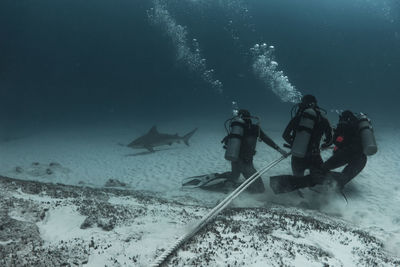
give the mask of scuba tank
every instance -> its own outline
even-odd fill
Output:
[[[311,108],[307,108],[302,112],[299,124],[296,130],[295,138],[294,139],[291,150],[292,155],[299,158],[304,158],[307,152],[309,143],[310,141],[313,128],[317,119],[317,112]]]
[[[229,160],[230,161],[235,161],[239,160],[239,156],[241,145],[242,140],[244,132],[245,123],[243,119],[241,117],[237,116],[231,120],[230,127],[230,132],[228,136],[227,137],[227,142],[225,154],[225,159]]]
[[[377,151],[377,146],[372,126],[371,121],[365,114],[361,113],[359,115],[358,128],[360,133],[362,146],[363,150],[363,153],[368,156],[374,155]]]
[[[243,135],[244,133],[244,127],[245,123],[243,119],[239,115],[239,109],[236,101],[232,101],[232,112],[233,118],[229,119],[225,122],[225,129],[228,121],[230,122],[230,131],[227,130],[228,136],[223,139],[226,140],[226,146],[225,159],[232,161],[237,161],[239,158],[240,149]]]

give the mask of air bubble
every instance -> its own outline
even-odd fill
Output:
[[[262,45],[262,49],[259,49],[259,44],[255,44],[250,50],[252,52],[254,61],[252,67],[253,67],[253,71],[258,78],[262,81],[284,102],[289,102],[296,103],[300,101],[302,95],[289,81],[288,77],[284,75],[283,71],[276,70],[278,63],[274,58],[274,46],[267,46],[264,42]]]
[[[194,72],[201,76],[203,80],[207,83],[219,93],[221,93],[223,86],[221,82],[213,77],[214,70],[207,70],[206,65],[206,60],[201,57],[201,52],[197,38],[193,38],[191,43],[187,36],[188,35],[187,28],[177,23],[166,8],[160,1],[154,1],[154,7],[148,13],[149,19],[155,24],[162,26],[169,38],[170,38],[176,49],[176,59],[186,65],[190,71]]]

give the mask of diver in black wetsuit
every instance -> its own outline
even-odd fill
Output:
[[[282,138],[287,142],[290,147],[292,146],[298,130],[303,130],[299,124],[302,116],[309,115],[303,112],[307,109],[311,109],[315,111],[316,116],[311,119],[315,122],[312,130],[304,129],[305,131],[309,131],[310,137],[309,141],[304,157],[299,157],[292,155],[291,163],[293,175],[298,176],[304,176],[305,169],[309,169],[311,174],[315,170],[320,168],[323,162],[320,153],[320,144],[322,136],[325,135],[324,142],[321,147],[324,148],[330,146],[332,143],[332,129],[328,120],[322,113],[321,109],[317,105],[317,101],[315,97],[311,95],[305,95],[299,105],[298,103],[298,109],[294,118],[289,123],[284,131]]]
[[[283,193],[306,187],[311,187],[320,184],[335,184],[341,191],[345,185],[361,172],[365,166],[367,161],[367,157],[364,153],[359,126],[359,120],[351,111],[347,110],[341,113],[337,126],[334,130],[333,142],[335,146],[333,150],[333,155],[316,170],[312,173],[302,178],[303,182],[299,183],[297,182],[299,178],[294,176],[279,176],[271,177],[270,183],[271,187],[275,193]],[[345,166],[341,172],[334,172],[330,170]]]
[[[323,176],[319,178],[315,178],[317,183],[319,183],[335,181],[340,189],[361,172],[365,166],[367,161],[367,157],[364,153],[359,128],[359,120],[351,111],[347,110],[340,114],[338,125],[334,131],[334,149],[333,154],[327,161],[322,164],[321,169]],[[344,166],[346,167],[340,173],[336,172],[329,172],[332,170]]]
[[[317,105],[317,101],[315,97],[311,95],[305,95],[299,104],[293,107],[298,109],[295,115],[291,120],[284,131],[283,135],[283,139],[287,142],[287,146],[292,148],[292,153],[291,164],[293,175],[285,175],[275,176],[270,178],[270,185],[275,193],[289,192],[301,188],[312,186],[313,182],[308,176],[304,177],[304,171],[308,168],[312,176],[314,173],[321,174],[321,168],[323,161],[320,152],[320,148],[328,148],[332,143],[332,129],[329,122],[326,117],[322,114],[322,110]],[[325,136],[324,143],[320,145],[323,134]]]
[[[288,154],[282,149],[269,137],[263,132],[259,125],[253,123],[251,119],[251,115],[249,111],[242,109],[237,114],[244,120],[244,129],[243,136],[241,140],[240,150],[239,155],[239,160],[231,162],[232,171],[223,173],[217,175],[220,177],[228,178],[228,182],[238,185],[238,179],[241,173],[247,179],[253,175],[256,171],[253,164],[253,158],[256,152],[256,144],[258,139],[279,152],[280,153],[285,156]],[[260,177],[252,184],[248,187],[248,191],[252,193],[261,193],[265,191],[264,183]],[[221,141],[226,144],[226,142],[229,137],[229,134]]]

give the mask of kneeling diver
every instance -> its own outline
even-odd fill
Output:
[[[227,178],[230,183],[237,185],[240,174],[242,174],[247,179],[257,172],[253,164],[253,158],[256,153],[256,145],[258,139],[285,156],[288,153],[278,146],[271,138],[266,135],[259,125],[252,122],[252,119],[259,119],[255,117],[252,117],[249,111],[244,109],[240,109],[235,117],[229,120],[230,122],[230,127],[231,131],[228,131],[228,134],[221,142],[225,144],[226,151],[225,158],[230,161],[232,170],[218,175],[216,176]],[[263,193],[265,189],[262,179],[257,179],[248,189],[249,192],[254,193]]]
[[[367,162],[367,156],[375,154],[377,151],[377,146],[370,121],[362,112],[358,117],[348,109],[340,114],[338,125],[335,130],[334,139],[335,146],[333,151],[333,155],[325,162],[322,164],[321,169],[323,176],[322,181],[317,181],[318,183],[331,182],[336,182],[337,186],[341,189],[364,169]],[[332,170],[343,166],[345,166],[341,172],[330,172]]]
[[[333,155],[326,161],[322,164],[320,170],[312,173],[308,176],[301,178],[305,180],[301,185],[295,182],[298,177],[290,176],[279,176],[271,177],[270,183],[271,187],[275,193],[280,193],[289,192],[299,188],[310,187],[320,184],[336,184],[340,190],[349,182],[362,171],[366,164],[368,155],[374,155],[377,151],[377,146],[370,121],[362,112],[358,117],[352,112],[348,110],[341,113],[337,126],[334,130],[334,144]],[[334,172],[331,170],[345,166],[341,172]]]
[[[319,172],[323,163],[320,153],[320,148],[329,147],[332,143],[332,129],[328,120],[325,116],[325,111],[317,105],[317,99],[312,95],[306,95],[302,97],[301,102],[292,108],[292,118],[288,124],[282,136],[287,143],[287,146],[291,148],[291,152],[292,156],[291,161],[293,176],[289,175],[278,176],[271,178],[270,183],[271,187],[276,193],[276,187],[285,188],[290,191],[309,186],[309,179],[303,178],[305,170],[309,169],[310,173]],[[325,135],[324,143],[321,146],[321,138]],[[293,117],[293,110],[296,108],[298,109]]]
[[[306,169],[309,169],[311,173],[320,167],[323,162],[320,153],[320,145],[323,134],[325,137],[324,142],[321,147],[323,148],[331,145],[332,141],[332,129],[328,120],[325,116],[325,111],[317,105],[317,101],[315,97],[311,95],[304,95],[301,101],[302,102],[292,107],[297,109],[296,115],[291,120],[284,131],[282,136],[291,148],[292,156],[291,162],[293,175],[298,176],[303,176]]]
[[[257,172],[253,164],[253,158],[256,152],[256,145],[258,139],[273,148],[286,157],[288,155],[286,151],[281,148],[269,137],[268,137],[257,123],[253,123],[252,119],[259,120],[257,117],[253,117],[248,110],[242,109],[238,110],[234,108],[234,116],[225,122],[225,127],[228,134],[221,142],[226,150],[225,155],[225,159],[231,161],[231,171],[223,173],[213,173],[205,175],[190,177],[183,180],[182,186],[186,188],[201,188],[206,190],[219,191],[227,191],[231,186],[236,187],[240,184],[238,180],[241,173],[247,179]],[[252,193],[261,193],[265,191],[264,183],[259,177],[254,183],[249,186],[247,190]],[[229,131],[227,126],[229,121]]]

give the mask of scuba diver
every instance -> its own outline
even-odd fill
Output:
[[[293,107],[291,112],[292,118],[285,129],[282,137],[287,142],[286,147],[290,147],[292,156],[291,160],[291,164],[293,176],[289,175],[274,176],[270,178],[270,185],[275,193],[279,192],[285,189],[289,192],[299,188],[310,186],[310,179],[304,178],[304,173],[308,168],[310,173],[319,172],[323,163],[320,153],[321,149],[329,147],[332,143],[332,129],[328,120],[323,113],[327,112],[318,107],[316,98],[312,95],[306,95],[302,97],[301,102]],[[320,144],[323,136],[325,136],[323,144]],[[292,114],[297,108],[295,116]]]
[[[226,151],[225,158],[230,161],[232,169],[231,171],[219,175],[222,177],[226,177],[232,184],[237,185],[240,174],[242,174],[247,179],[253,175],[256,171],[253,164],[253,158],[256,153],[256,147],[257,139],[263,142],[283,155],[284,157],[288,153],[281,148],[269,137],[265,134],[258,124],[254,124],[251,119],[259,119],[255,117],[252,117],[249,111],[244,109],[240,109],[237,116],[230,120],[231,131],[229,133],[221,142],[225,144]],[[252,193],[263,193],[265,189],[262,179],[257,179],[254,183],[249,186],[248,191]]]
[[[377,153],[377,147],[370,120],[362,113],[358,116],[349,110],[345,110],[339,117],[339,121],[334,131],[333,142],[335,146],[333,150],[333,155],[321,165],[320,169],[303,178],[303,181],[300,185],[295,182],[298,178],[293,176],[279,176],[271,177],[270,182],[272,188],[275,193],[283,193],[306,187],[311,187],[320,184],[335,184],[341,192],[345,185],[361,172],[365,166],[367,161],[367,156]],[[331,170],[345,166],[341,172],[334,172]]]
[[[291,148],[292,157],[291,160],[292,171],[294,176],[304,176],[305,169],[309,169],[312,172],[320,167],[323,162],[320,153],[320,144],[322,136],[325,135],[324,143],[321,146],[321,148],[329,147],[332,143],[332,129],[329,122],[323,113],[327,112],[318,107],[316,98],[311,95],[306,95],[302,97],[301,102],[292,108],[292,118],[284,131],[282,137],[287,142],[286,146]],[[293,110],[297,108],[296,114],[293,118]]]
[[[327,161],[322,164],[321,169],[323,175],[322,181],[317,181],[318,183],[327,182],[336,182],[336,184],[340,190],[363,170],[367,162],[367,156],[375,154],[377,151],[377,146],[370,121],[363,112],[358,117],[348,109],[340,114],[338,124],[334,131],[334,145],[333,154]],[[330,172],[332,170],[343,166],[345,166],[341,172]]]
[[[221,174],[217,173],[186,178],[183,182],[183,187],[199,187],[203,189],[217,191],[222,191],[231,185],[236,188],[239,184],[238,180],[241,173],[247,179],[257,172],[253,164],[253,158],[256,153],[256,148],[257,140],[262,141],[280,153],[284,156],[288,155],[286,151],[278,146],[272,139],[265,134],[258,124],[253,123],[252,119],[258,119],[257,117],[253,117],[248,110],[242,109],[234,111],[234,117],[225,121],[225,126],[228,133],[220,143],[224,143],[225,153],[225,159],[231,161],[231,171],[226,172]],[[252,193],[263,193],[265,189],[263,181],[259,178],[252,184],[251,184],[247,190]],[[230,131],[226,126],[229,121]]]

